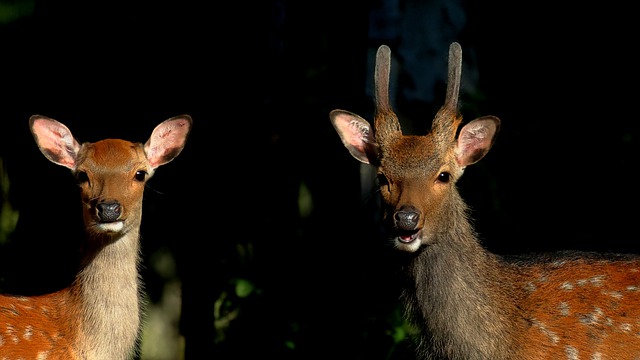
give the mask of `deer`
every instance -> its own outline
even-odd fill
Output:
[[[159,167],[173,161],[182,151],[192,127],[192,118],[188,115],[172,117],[156,126],[145,144],[119,139],[106,139],[94,142],[79,142],[65,124],[43,115],[34,115],[29,118],[30,130],[41,153],[50,161],[71,170],[80,192],[84,231],[77,273],[68,286],[42,294],[0,294],[0,359],[69,360],[118,360],[131,359],[138,355],[143,317],[144,297],[139,270],[141,259],[140,233],[143,195],[147,182]]]
[[[389,99],[389,77],[391,69],[391,49],[383,44],[377,49],[374,73],[374,103],[373,124],[354,113],[340,109],[330,111],[329,118],[341,141],[353,158],[377,170],[376,194],[380,200],[380,226],[390,247],[399,254],[401,283],[399,299],[406,320],[415,326],[414,349],[416,357],[421,359],[508,360],[543,360],[547,359],[588,360],[640,360],[640,255],[573,250],[539,252],[517,255],[502,255],[491,252],[483,245],[472,223],[470,208],[461,197],[457,183],[467,167],[480,161],[493,146],[501,123],[498,117],[490,115],[464,122],[458,106],[462,68],[462,51],[459,43],[453,41],[449,46],[447,82],[444,103],[437,111],[426,134],[404,134]]]

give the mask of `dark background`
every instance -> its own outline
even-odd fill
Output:
[[[466,120],[491,113],[503,121],[496,145],[480,163],[468,168],[458,187],[471,207],[477,229],[487,249],[503,254],[562,249],[640,252],[637,233],[638,196],[635,162],[638,157],[637,104],[638,85],[637,24],[632,6],[613,1],[573,6],[556,2],[468,1],[272,1],[170,2],[4,1],[0,38],[0,155],[11,186],[1,199],[20,215],[17,226],[0,250],[2,287],[31,293],[60,286],[71,271],[72,241],[80,225],[77,191],[68,171],[47,161],[38,150],[28,129],[28,117],[38,113],[64,122],[81,142],[116,136],[144,143],[157,123],[175,115],[190,114],[195,122],[185,150],[175,161],[157,170],[146,195],[142,229],[145,267],[142,271],[151,302],[161,302],[167,277],[151,262],[155,253],[171,253],[181,288],[180,322],[176,324],[185,346],[175,358],[217,359],[276,356],[283,360],[342,356],[353,359],[410,359],[394,277],[397,264],[386,242],[378,237],[374,199],[360,194],[360,166],[343,147],[328,118],[329,111],[341,107],[371,119],[370,62],[379,44],[389,44],[394,55],[396,109],[407,129],[419,133],[426,129],[443,100],[448,44],[459,41],[463,50],[462,112]],[[7,9],[22,9],[10,17]]]

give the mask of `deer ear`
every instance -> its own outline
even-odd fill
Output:
[[[494,142],[500,126],[500,120],[494,116],[485,116],[473,120],[465,125],[460,131],[455,149],[455,153],[458,164],[462,167],[473,164],[482,159],[490,149]]]
[[[77,155],[80,149],[80,144],[73,136],[70,130],[63,124],[57,121],[44,116],[36,115],[32,115],[29,120],[30,128],[36,142],[40,150],[45,156],[49,160],[54,163],[68,168],[74,170],[76,166]]]
[[[190,116],[186,115],[182,115],[165,120],[154,129],[151,136],[144,146],[144,150],[150,164],[154,169],[171,161],[179,155],[185,144],[192,125],[192,120]]]
[[[340,137],[344,145],[353,157],[362,163],[375,165],[379,157],[379,147],[374,137],[372,129],[369,123],[361,117],[353,113],[342,110],[333,110],[330,114],[330,118],[333,125]]]

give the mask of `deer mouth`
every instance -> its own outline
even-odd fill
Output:
[[[407,244],[411,243],[417,239],[419,234],[419,230],[415,230],[413,231],[403,231],[397,235],[396,239],[400,242],[406,244]]]
[[[394,243],[394,247],[398,250],[409,253],[414,253],[420,249],[422,244],[422,234],[421,230],[417,230],[407,231],[408,230],[400,231],[396,230],[396,233],[391,238]]]
[[[116,233],[121,231],[124,227],[124,221],[119,220],[121,221],[107,222],[96,222],[95,227],[99,232],[108,233]]]

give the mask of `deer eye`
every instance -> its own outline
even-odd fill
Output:
[[[141,182],[145,180],[147,176],[147,172],[143,170],[137,170],[135,174],[134,179]]]
[[[446,172],[441,172],[438,176],[437,181],[443,183],[447,183],[449,182],[451,177],[450,173]]]
[[[79,184],[85,183],[89,182],[89,179],[87,173],[84,171],[80,171],[75,174],[76,182]]]

